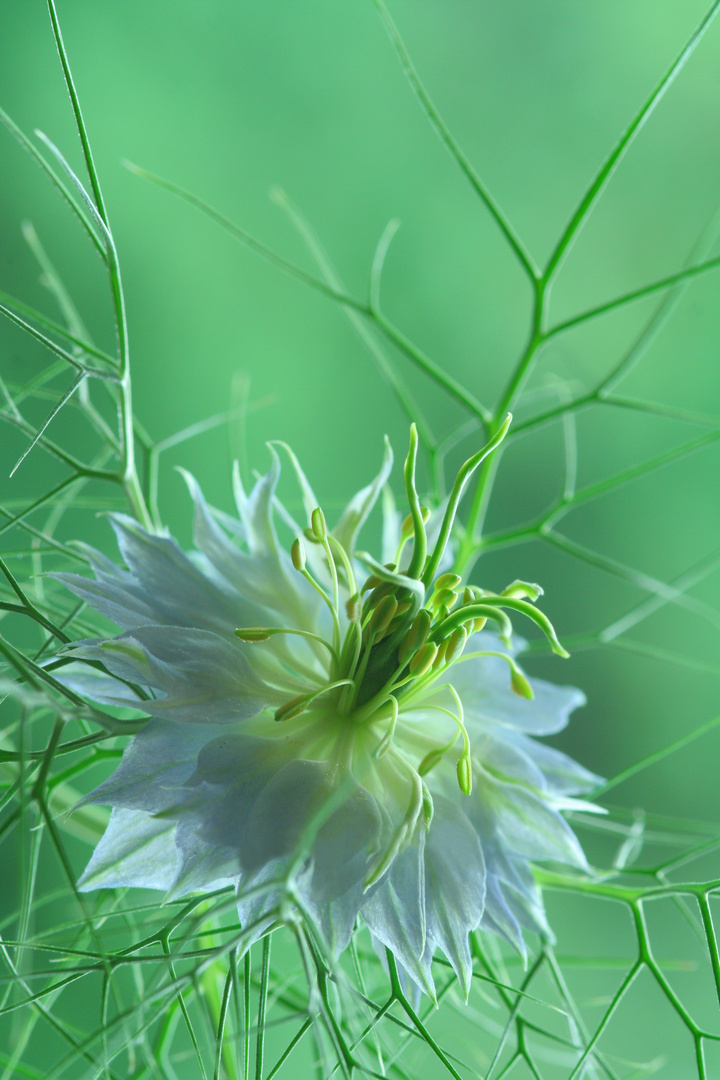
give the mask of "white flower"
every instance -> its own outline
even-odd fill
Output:
[[[291,451],[310,525],[300,530],[276,499],[279,459],[247,496],[236,476],[237,520],[210,512],[196,483],[187,477],[195,505],[194,552],[186,555],[169,535],[153,535],[125,516],[112,517],[124,568],[90,551],[95,580],[67,573],[61,578],[74,593],[124,629],[115,637],[77,642],[63,651],[73,661],[99,661],[110,675],[79,662],[67,667],[64,681],[96,701],[135,706],[151,718],[130,741],[118,769],[88,799],[113,807],[110,823],[80,882],[82,888],[137,886],[168,890],[175,896],[234,883],[242,922],[260,933],[287,910],[287,891],[252,887],[284,879],[299,910],[317,926],[334,956],[346,946],[359,915],[421,989],[433,993],[431,959],[440,948],[467,990],[472,968],[467,934],[478,927],[496,931],[523,949],[522,927],[549,933],[530,863],[544,859],[587,870],[582,848],[561,814],[598,780],[565,755],[534,740],[558,731],[584,699],[581,691],[535,680],[532,692],[508,645],[506,607],[534,618],[561,652],[551,627],[532,604],[541,590],[518,582],[499,596],[463,585],[451,572],[436,576],[469,469],[461,474],[445,511],[427,522],[414,490],[415,441],[404,470],[411,512],[399,534],[399,571],[355,552],[357,534],[387,480],[392,462],[389,448],[377,479],[354,497],[331,532]],[[299,536],[289,555],[277,539],[275,517]],[[385,512],[385,540],[398,531],[395,514]],[[502,639],[482,629],[488,618],[498,621]]]

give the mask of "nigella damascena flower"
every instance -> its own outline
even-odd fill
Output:
[[[357,536],[391,471],[389,448],[377,479],[353,498],[331,531],[295,456],[285,447],[300,485],[309,525],[298,527],[276,498],[279,459],[247,495],[236,476],[237,520],[210,511],[192,477],[187,478],[195,504],[194,551],[186,555],[170,536],[150,533],[126,516],[112,517],[124,568],[90,551],[95,580],[69,574],[61,578],[73,592],[124,629],[116,637],[81,641],[64,650],[75,661],[99,661],[105,670],[73,663],[64,679],[98,702],[132,704],[151,718],[130,741],[116,772],[90,795],[91,801],[113,806],[111,821],[80,882],[82,889],[138,885],[181,894],[236,884],[241,921],[259,935],[288,908],[288,895],[302,916],[313,921],[334,956],[345,948],[359,916],[421,988],[432,994],[432,954],[442,949],[467,990],[471,974],[468,933],[478,927],[496,931],[523,949],[522,927],[548,932],[530,864],[544,859],[586,870],[584,854],[561,811],[586,805],[573,797],[594,787],[597,778],[563,754],[534,740],[563,729],[572,710],[584,702],[581,691],[534,680],[532,690],[511,649],[509,611],[533,618],[561,654],[552,626],[535,606],[540,588],[517,581],[499,595],[462,583],[442,562],[463,487],[474,468],[498,443],[505,430],[462,469],[443,512],[431,515],[420,506],[415,487],[416,434],[404,469],[410,512],[403,526],[386,504],[383,564],[356,549]],[[275,518],[298,535],[288,554],[278,540]]]

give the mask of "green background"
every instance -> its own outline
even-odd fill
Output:
[[[214,504],[230,509],[230,458],[239,452],[250,469],[267,467],[266,439],[285,439],[295,450],[329,514],[375,473],[387,432],[399,459],[407,441],[407,420],[340,308],[246,251],[193,209],[122,168],[126,158],[193,191],[269,245],[310,270],[313,265],[291,223],[268,195],[279,185],[313,224],[351,293],[364,299],[375,245],[390,218],[401,219],[383,277],[383,308],[402,331],[488,405],[496,401],[529,332],[530,289],[494,223],[442,146],[405,81],[371,0],[266,0],[259,2],[132,0],[116,3],[63,0],[60,17],[117,240],[127,292],[137,413],[157,440],[237,404],[239,386],[249,377],[252,409],[244,435],[235,422],[168,451],[161,460],[161,506],[164,518],[185,542],[189,539],[188,499],[174,465],[193,470]],[[706,7],[693,0],[402,0],[391,8],[419,71],[446,121],[536,258],[543,261],[607,153],[691,33]],[[626,155],[561,270],[551,300],[552,319],[561,320],[680,269],[717,206],[720,174],[720,22],[713,27]],[[712,718],[718,712],[717,647],[720,616],[668,603],[628,635],[643,647],[664,650],[659,659],[617,648],[577,649],[570,661],[532,659],[529,670],[584,687],[589,702],[557,744],[607,777]],[[717,549],[720,520],[717,449],[711,446],[582,507],[562,523],[561,532],[603,556],[667,584]],[[31,219],[98,343],[112,347],[106,284],[98,261],[33,163],[5,132],[0,132],[0,288],[51,312],[19,225]],[[718,277],[711,272],[690,286],[677,311],[621,388],[623,395],[720,418]],[[45,7],[39,2],[4,0],[0,17],[0,102],[24,130],[42,129],[79,169],[81,159]],[[472,579],[493,589],[516,577],[540,581],[560,637],[593,634],[622,616],[648,595],[634,583],[534,542],[481,559]],[[617,362],[658,302],[651,297],[557,337],[538,361],[519,420],[552,403],[560,382],[579,395]],[[712,428],[604,405],[577,416],[579,487],[651,458]],[[718,734],[711,734],[611,792],[610,804],[713,822],[718,816]],[[532,518],[563,488],[562,424],[556,423],[514,442],[502,461],[488,519],[490,533]],[[693,1076],[690,1043],[678,1027],[656,1027],[660,998],[648,987],[618,1037],[634,1061],[667,1051],[666,1076]],[[582,905],[548,899],[571,950],[621,955],[625,927]],[[438,435],[450,433],[466,414],[390,347],[386,354],[408,380]],[[15,330],[1,325],[2,370],[11,381],[41,370],[45,357]],[[0,488],[8,504],[44,487],[46,460],[38,455]],[[717,612],[720,576],[714,571],[688,593]],[[24,445],[19,435],[2,433],[0,456],[4,477]],[[684,977],[683,992],[702,1009],[708,987],[699,974]],[[86,516],[82,534],[109,549],[107,526]],[[670,956],[681,935],[668,914],[659,949]],[[450,461],[456,464],[478,444],[470,435]],[[59,418],[56,433],[72,436],[70,421]],[[77,869],[88,851],[77,846]]]

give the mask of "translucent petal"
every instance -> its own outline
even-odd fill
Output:
[[[486,875],[484,859],[478,836],[463,813],[448,799],[436,796],[434,800],[434,815],[425,846],[425,888],[427,933],[433,944],[440,947],[450,961],[467,996],[470,989],[472,965],[467,935],[480,924],[485,905]]]
[[[479,769],[475,789],[479,794],[473,799],[471,811],[474,823],[485,841],[490,834],[502,851],[534,861],[551,860],[569,864],[584,870],[588,869],[580,844],[569,826],[558,812],[545,799],[521,785],[502,781]]]
[[[526,732],[533,735],[547,735],[562,730],[567,724],[570,713],[585,703],[585,695],[577,688],[557,685],[533,678],[531,682],[535,697],[531,700],[520,697],[511,690],[509,668],[505,662],[493,656],[459,661],[449,670],[448,679],[460,694],[468,722],[489,726],[500,725]],[[475,635],[466,651],[489,647],[481,635]],[[493,641],[489,648],[496,647]]]
[[[145,727],[128,742],[121,761],[113,774],[84,799],[83,803],[93,803],[138,810],[158,812],[176,803],[184,786],[196,770],[198,757],[203,747],[220,729],[214,729],[206,725],[177,724],[163,719],[151,719]]]
[[[68,649],[68,654],[81,659],[100,660],[114,675],[162,691],[164,698],[144,702],[143,712],[189,723],[226,723],[255,716],[268,704],[282,701],[282,694],[264,685],[253,671],[248,659],[250,646],[245,646],[235,638],[224,638],[208,631],[174,627],[150,626],[136,628],[113,639],[80,642]]]
[[[141,811],[121,808],[113,810],[109,824],[77,886],[84,891],[100,888],[110,888],[131,886],[167,890],[175,875],[176,856],[174,838],[174,822],[158,819]]]
[[[373,481],[357,493],[346,507],[333,531],[333,535],[351,556],[354,551],[357,536],[371,511],[383,486],[389,477],[393,463],[393,453],[389,442],[386,437],[383,461],[379,472]]]
[[[369,891],[361,909],[362,916],[376,938],[391,951],[422,990],[434,997],[430,949],[426,950],[425,880],[424,863],[425,830],[419,826],[412,841],[397,855],[390,868],[375,888]]]

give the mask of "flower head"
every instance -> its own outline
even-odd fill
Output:
[[[440,948],[467,989],[470,975],[469,931],[490,928],[523,949],[523,927],[548,932],[530,863],[545,860],[587,868],[581,847],[562,815],[598,778],[534,737],[557,732],[584,698],[579,690],[528,679],[517,662],[508,611],[528,616],[543,630],[555,651],[564,654],[547,619],[535,606],[540,587],[516,581],[499,595],[465,584],[444,563],[455,512],[468,476],[504,435],[503,430],[461,470],[445,509],[430,516],[415,493],[415,433],[404,469],[410,512],[403,525],[386,505],[383,543],[387,564],[356,550],[357,536],[387,480],[392,463],[389,447],[377,478],[354,497],[331,530],[294,455],[285,447],[301,488],[308,525],[296,525],[275,496],[281,464],[274,449],[272,469],[246,494],[236,475],[237,520],[210,512],[194,479],[186,477],[195,505],[194,552],[186,554],[169,535],[153,535],[125,516],[112,517],[124,568],[91,551],[95,581],[69,573],[62,578],[73,592],[124,629],[118,636],[77,642],[63,650],[72,660],[100,662],[105,672],[78,662],[66,668],[65,681],[94,700],[134,706],[151,719],[129,742],[117,771],[88,798],[113,807],[110,823],[81,880],[81,887],[142,886],[183,894],[234,883],[249,942],[291,909],[312,921],[335,956],[346,946],[359,915],[420,988],[432,993],[431,959]],[[296,534],[289,551],[278,541],[276,518]]]

